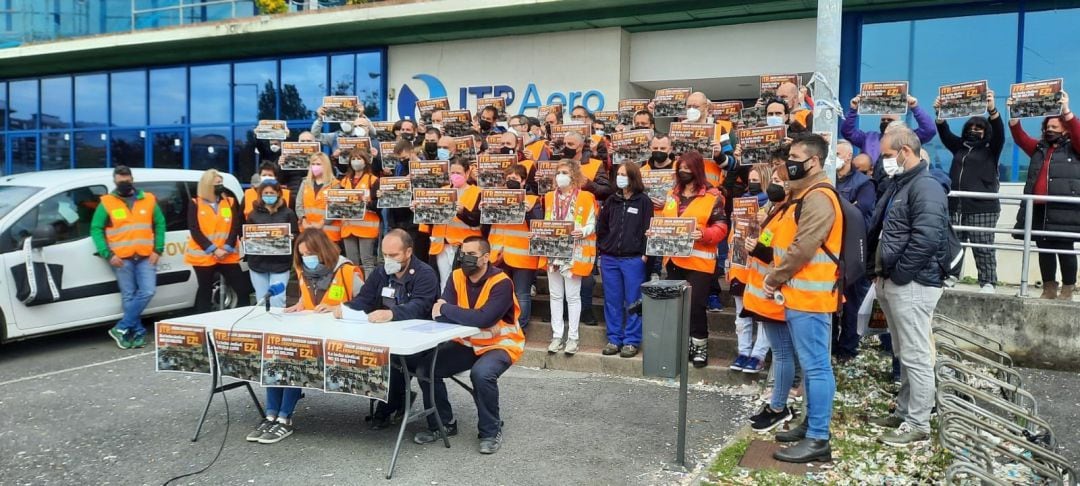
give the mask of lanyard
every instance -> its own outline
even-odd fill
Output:
[[[554,217],[558,220],[565,220],[567,217],[578,195],[579,190],[577,189],[565,196],[561,193],[556,192]]]

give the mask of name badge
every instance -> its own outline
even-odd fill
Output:
[[[328,290],[328,295],[330,299],[340,301],[344,299],[345,291],[343,285],[332,285]]]
[[[634,207],[631,207],[627,209],[627,212],[630,214],[638,214],[638,209]]]
[[[381,292],[381,296],[385,298],[394,298],[396,294],[396,290],[394,288],[390,287],[384,287]]]

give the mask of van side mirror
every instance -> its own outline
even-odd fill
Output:
[[[52,245],[56,243],[57,237],[56,229],[51,225],[42,225],[35,228],[30,236],[31,240],[31,247],[36,248],[40,248]]]

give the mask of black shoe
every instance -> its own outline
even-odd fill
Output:
[[[487,438],[480,438],[479,451],[482,454],[494,454],[500,449],[501,445],[502,434],[500,430],[495,437]]]
[[[803,440],[806,436],[808,426],[806,422],[804,421],[793,429],[787,431],[783,431],[776,434],[775,440],[782,443],[797,442]]]
[[[761,412],[751,418],[752,426],[752,430],[759,433],[768,432],[785,423],[792,419],[793,415],[789,407],[785,407],[780,411],[774,411],[770,405],[766,404]]]
[[[602,350],[602,355],[611,356],[619,353],[621,347],[613,343],[609,342],[604,347]]]
[[[692,342],[689,347],[690,353],[690,359],[694,368],[702,368],[706,366],[708,361],[707,344],[695,344]]]
[[[827,440],[804,438],[795,445],[778,451],[773,454],[773,458],[779,461],[791,463],[826,462],[832,462],[830,442]]]
[[[442,440],[442,434],[437,430],[427,430],[415,434],[413,441],[417,444],[426,444]],[[448,437],[455,436],[458,434],[458,430],[456,422],[444,425]]]

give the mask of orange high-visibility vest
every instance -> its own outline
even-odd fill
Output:
[[[503,260],[508,266],[518,269],[537,269],[539,264],[539,257],[529,255],[529,225],[527,221],[520,224],[492,224],[488,239],[491,249],[491,260],[497,260],[501,254]],[[534,195],[525,195],[525,203],[527,212],[533,209],[539,202],[539,197]]]
[[[704,164],[703,165],[707,181],[714,188],[719,189],[723,182],[723,172],[715,161],[711,159],[704,159]]]
[[[591,181],[595,181],[596,176],[598,172],[603,166],[603,162],[595,158],[589,160],[588,164],[583,164],[580,168],[582,173],[587,179]]]
[[[511,364],[517,361],[523,353],[525,342],[525,335],[517,323],[520,316],[520,307],[515,294],[511,291],[510,295],[513,300],[513,313],[510,321],[501,320],[489,327],[482,328],[480,334],[454,341],[472,348],[474,352],[478,356],[495,349],[502,349],[508,354],[511,360]],[[457,296],[457,302],[449,302],[463,309],[476,309],[483,308],[487,303],[492,288],[499,283],[510,278],[504,273],[500,272],[489,277],[485,282],[474,304],[468,302],[467,278],[462,270],[454,270],[452,274],[454,286]]]
[[[669,196],[663,211],[663,217],[695,218],[695,229],[703,233],[708,226],[708,221],[715,205],[717,196],[706,192],[691,201],[683,212],[679,214],[677,196],[673,194]],[[669,260],[679,267],[689,270],[712,274],[715,269],[717,247],[702,244],[699,240],[694,243],[689,257],[665,257],[664,261],[665,265]]]
[[[341,237],[377,238],[379,233],[380,221],[377,211],[366,210],[362,220],[349,220],[341,221]],[[354,184],[352,180],[344,177],[341,182],[342,189],[364,189],[369,191],[369,195],[372,194],[371,188],[379,178],[369,173],[363,175],[358,182]]]
[[[330,240],[336,243],[341,240],[341,225],[340,221],[326,221],[325,216],[327,207],[327,203],[325,190],[339,187],[336,180],[331,182],[323,186],[322,190],[316,192],[313,186],[309,184],[302,185],[300,189],[305,212],[304,216],[304,220],[311,224],[316,224],[325,223],[322,228],[324,232]]]
[[[750,255],[745,274],[745,289],[743,295],[743,304],[745,309],[767,319],[780,322],[786,322],[783,306],[777,303],[772,299],[767,298],[764,292],[764,280],[773,267]],[[790,212],[790,206],[784,206],[776,210],[782,213],[772,215],[762,227],[759,242],[765,246],[772,247],[775,242],[775,234],[779,227],[785,212]]]
[[[596,257],[596,231],[588,236],[576,241],[571,262],[571,274],[581,277],[591,276]],[[574,204],[574,217],[575,229],[579,229],[586,224],[589,219],[593,218],[597,209],[595,196],[587,191],[579,191],[577,199]],[[555,197],[558,191],[556,190],[548,193],[544,196],[545,206],[545,220],[554,220]],[[538,267],[542,268],[548,266],[548,259],[544,257],[539,257]]]
[[[783,283],[779,291],[783,294],[786,308],[804,312],[829,313],[836,312],[841,305],[843,290],[840,286],[839,267],[823,249],[827,248],[835,256],[839,257],[842,245],[843,213],[835,192],[830,190],[822,190],[821,193],[829,197],[835,216],[832,226],[825,241],[824,248],[819,245],[810,261],[796,272],[791,279]],[[774,260],[777,267],[782,262],[790,245],[794,242],[798,227],[795,217],[795,210],[791,210],[784,213],[773,236]],[[812,188],[808,188],[798,195],[798,199],[806,198]]]
[[[208,203],[201,198],[195,198],[192,203],[196,205],[199,228],[204,235],[218,248],[224,248],[233,224],[233,218],[237,216],[233,214],[233,206],[236,202],[230,197],[225,196],[219,199],[217,211]],[[216,259],[213,254],[205,255],[205,249],[200,247],[193,237],[189,236],[184,259],[187,264],[198,267],[212,266],[216,264],[231,264],[240,262],[240,256],[238,252],[229,253],[221,260]]]
[[[352,299],[355,294],[359,289],[354,287],[354,277],[358,275],[363,280],[363,272],[359,267],[350,263],[345,263],[336,269],[333,281],[324,294],[322,300],[316,304],[304,279],[302,270],[296,267],[295,272],[298,278],[301,295],[300,301],[303,305],[305,310],[313,310],[319,303],[328,306],[337,306]]]
[[[443,251],[445,243],[449,242],[453,246],[460,246],[469,236],[482,236],[480,227],[467,225],[456,216],[449,224],[421,225],[420,231],[430,232],[431,240],[429,255],[437,255]],[[472,185],[467,185],[461,196],[462,205],[468,210],[475,210],[478,203],[481,192],[479,187]]]
[[[261,198],[261,195],[256,193],[256,187],[252,187],[247,189],[244,194],[244,217],[249,217],[254,208],[253,205],[255,201]],[[281,197],[287,207],[290,200],[290,190],[281,185],[280,187],[281,193]]]
[[[547,147],[547,141],[543,139],[535,141],[524,147],[524,151],[528,157],[530,159],[534,161],[541,160],[541,157]]]
[[[805,128],[809,128],[807,120],[809,118],[813,115],[813,110],[803,109],[793,113],[790,115],[793,119],[799,123]]]
[[[105,229],[105,237],[110,251],[119,258],[126,259],[134,256],[149,257],[154,250],[155,238],[153,223],[154,214],[156,207],[156,199],[154,195],[143,191],[143,198],[135,199],[132,207],[128,208],[124,200],[112,194],[107,194],[101,197],[101,201],[109,217],[110,223]]]

